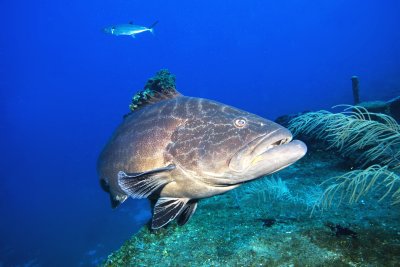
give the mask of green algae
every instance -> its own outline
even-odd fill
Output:
[[[155,76],[149,79],[144,87],[144,89],[138,92],[132,97],[132,101],[129,107],[132,112],[146,105],[154,102],[162,96],[166,97],[171,96],[177,94],[176,87],[176,80],[175,76],[170,73],[167,69],[163,69],[157,72]]]

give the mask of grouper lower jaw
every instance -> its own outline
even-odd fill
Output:
[[[239,173],[244,173],[247,169],[251,167],[252,163],[253,163],[261,158],[257,157],[262,154],[266,151],[275,147],[288,143],[292,140],[292,135],[290,131],[283,127],[276,124],[277,128],[269,133],[265,133],[252,140],[252,141],[246,144],[241,148],[238,151],[230,160],[229,165],[230,170]]]
[[[227,186],[238,185],[253,180],[262,176],[268,175],[283,169],[300,159],[307,153],[307,146],[301,141],[295,140],[288,142],[289,139],[282,139],[282,141],[275,142],[271,144],[270,140],[266,140],[263,142],[258,142],[257,146],[252,148],[252,151],[246,155],[241,154],[241,156],[249,158],[242,158],[242,161],[247,161],[249,162],[244,169],[237,171],[229,178],[222,179],[218,178],[213,179],[213,183],[217,186]],[[264,152],[260,152],[261,147]],[[257,152],[257,155],[253,154]]]
[[[305,155],[307,151],[307,147],[302,141],[298,140],[294,140],[290,142],[282,145],[276,146],[255,157],[247,171],[250,175],[256,178],[260,176],[271,174],[280,170],[294,163]]]
[[[229,180],[225,179],[221,182],[225,185],[232,185],[244,183],[262,176],[268,175],[278,171],[294,163],[305,155],[307,151],[306,145],[302,141],[296,140],[290,141],[292,142],[281,144],[276,143],[273,145],[265,145],[264,143],[260,143],[257,147],[263,147],[264,151],[257,155],[252,156],[250,162],[246,168],[236,173],[235,178]]]

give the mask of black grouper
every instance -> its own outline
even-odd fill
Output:
[[[291,133],[285,128],[275,123],[245,111],[207,99],[182,96],[175,88],[175,78],[167,70],[162,70],[146,84],[145,89],[134,96],[131,106],[132,112],[125,117],[101,153],[98,162],[98,171],[102,188],[110,194],[112,206],[116,207],[130,196],[134,198],[149,198],[155,202],[151,227],[155,229],[160,228],[176,218],[179,225],[185,224],[196,210],[197,202],[201,199],[224,193],[237,187],[243,183],[280,170],[292,164],[305,155],[307,149],[303,141],[293,140]]]

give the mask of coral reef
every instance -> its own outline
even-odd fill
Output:
[[[153,231],[145,226],[118,250],[110,255],[102,266],[289,266],[397,266],[400,261],[400,228],[398,221],[400,214],[399,205],[390,205],[400,203],[399,169],[400,165],[400,127],[395,120],[384,114],[370,112],[362,107],[346,106],[340,114],[324,111],[303,113],[295,116],[280,117],[282,121],[288,124],[294,133],[306,138],[309,151],[305,157],[295,164],[279,172],[279,176],[265,177],[246,184],[223,195],[219,195],[199,202],[200,207],[189,223],[182,227],[172,224],[164,228]],[[355,170],[355,166],[366,169]]]
[[[360,91],[359,80],[358,76],[352,76],[351,79],[352,84],[353,102],[354,105],[361,106],[370,112],[374,113],[378,113],[385,114],[392,117],[399,122],[400,120],[400,96],[397,97],[388,101],[374,101],[360,102]]]
[[[359,106],[361,106],[368,110],[369,112],[380,113],[388,115],[392,117],[397,121],[399,122],[400,120],[400,96],[387,101],[373,101],[363,102],[359,103]]]
[[[291,197],[304,199],[301,191],[313,195],[309,189],[324,181],[328,177],[341,176],[349,170],[342,165],[342,160],[333,154],[322,151],[312,150],[302,160],[279,173],[279,177],[267,177],[260,181],[255,181],[233,191],[199,202],[200,207],[189,223],[182,227],[177,227],[175,223],[163,229],[152,231],[144,227],[118,250],[110,255],[102,266],[396,266],[400,259],[400,228],[398,221],[400,209],[389,207],[387,198],[378,203],[380,196],[369,194],[362,197],[361,201],[350,206],[344,203],[339,207],[333,206],[329,212],[316,212],[310,217],[311,209],[302,202],[290,201]],[[265,193],[266,198],[257,199]]]

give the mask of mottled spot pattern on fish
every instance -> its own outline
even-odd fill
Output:
[[[305,154],[306,148],[302,142],[297,140],[291,142],[292,136],[288,130],[275,123],[245,111],[210,100],[183,96],[172,88],[152,88],[150,94],[139,94],[139,99],[135,97],[135,110],[126,116],[100,155],[98,163],[98,170],[103,188],[110,193],[113,207],[125,200],[127,196],[138,198],[146,197],[157,200],[153,212],[152,228],[160,228],[177,217],[180,225],[186,223],[196,210],[198,199],[214,196],[233,189],[246,182],[281,169],[295,162]],[[166,84],[162,82],[156,82],[149,85]]]

